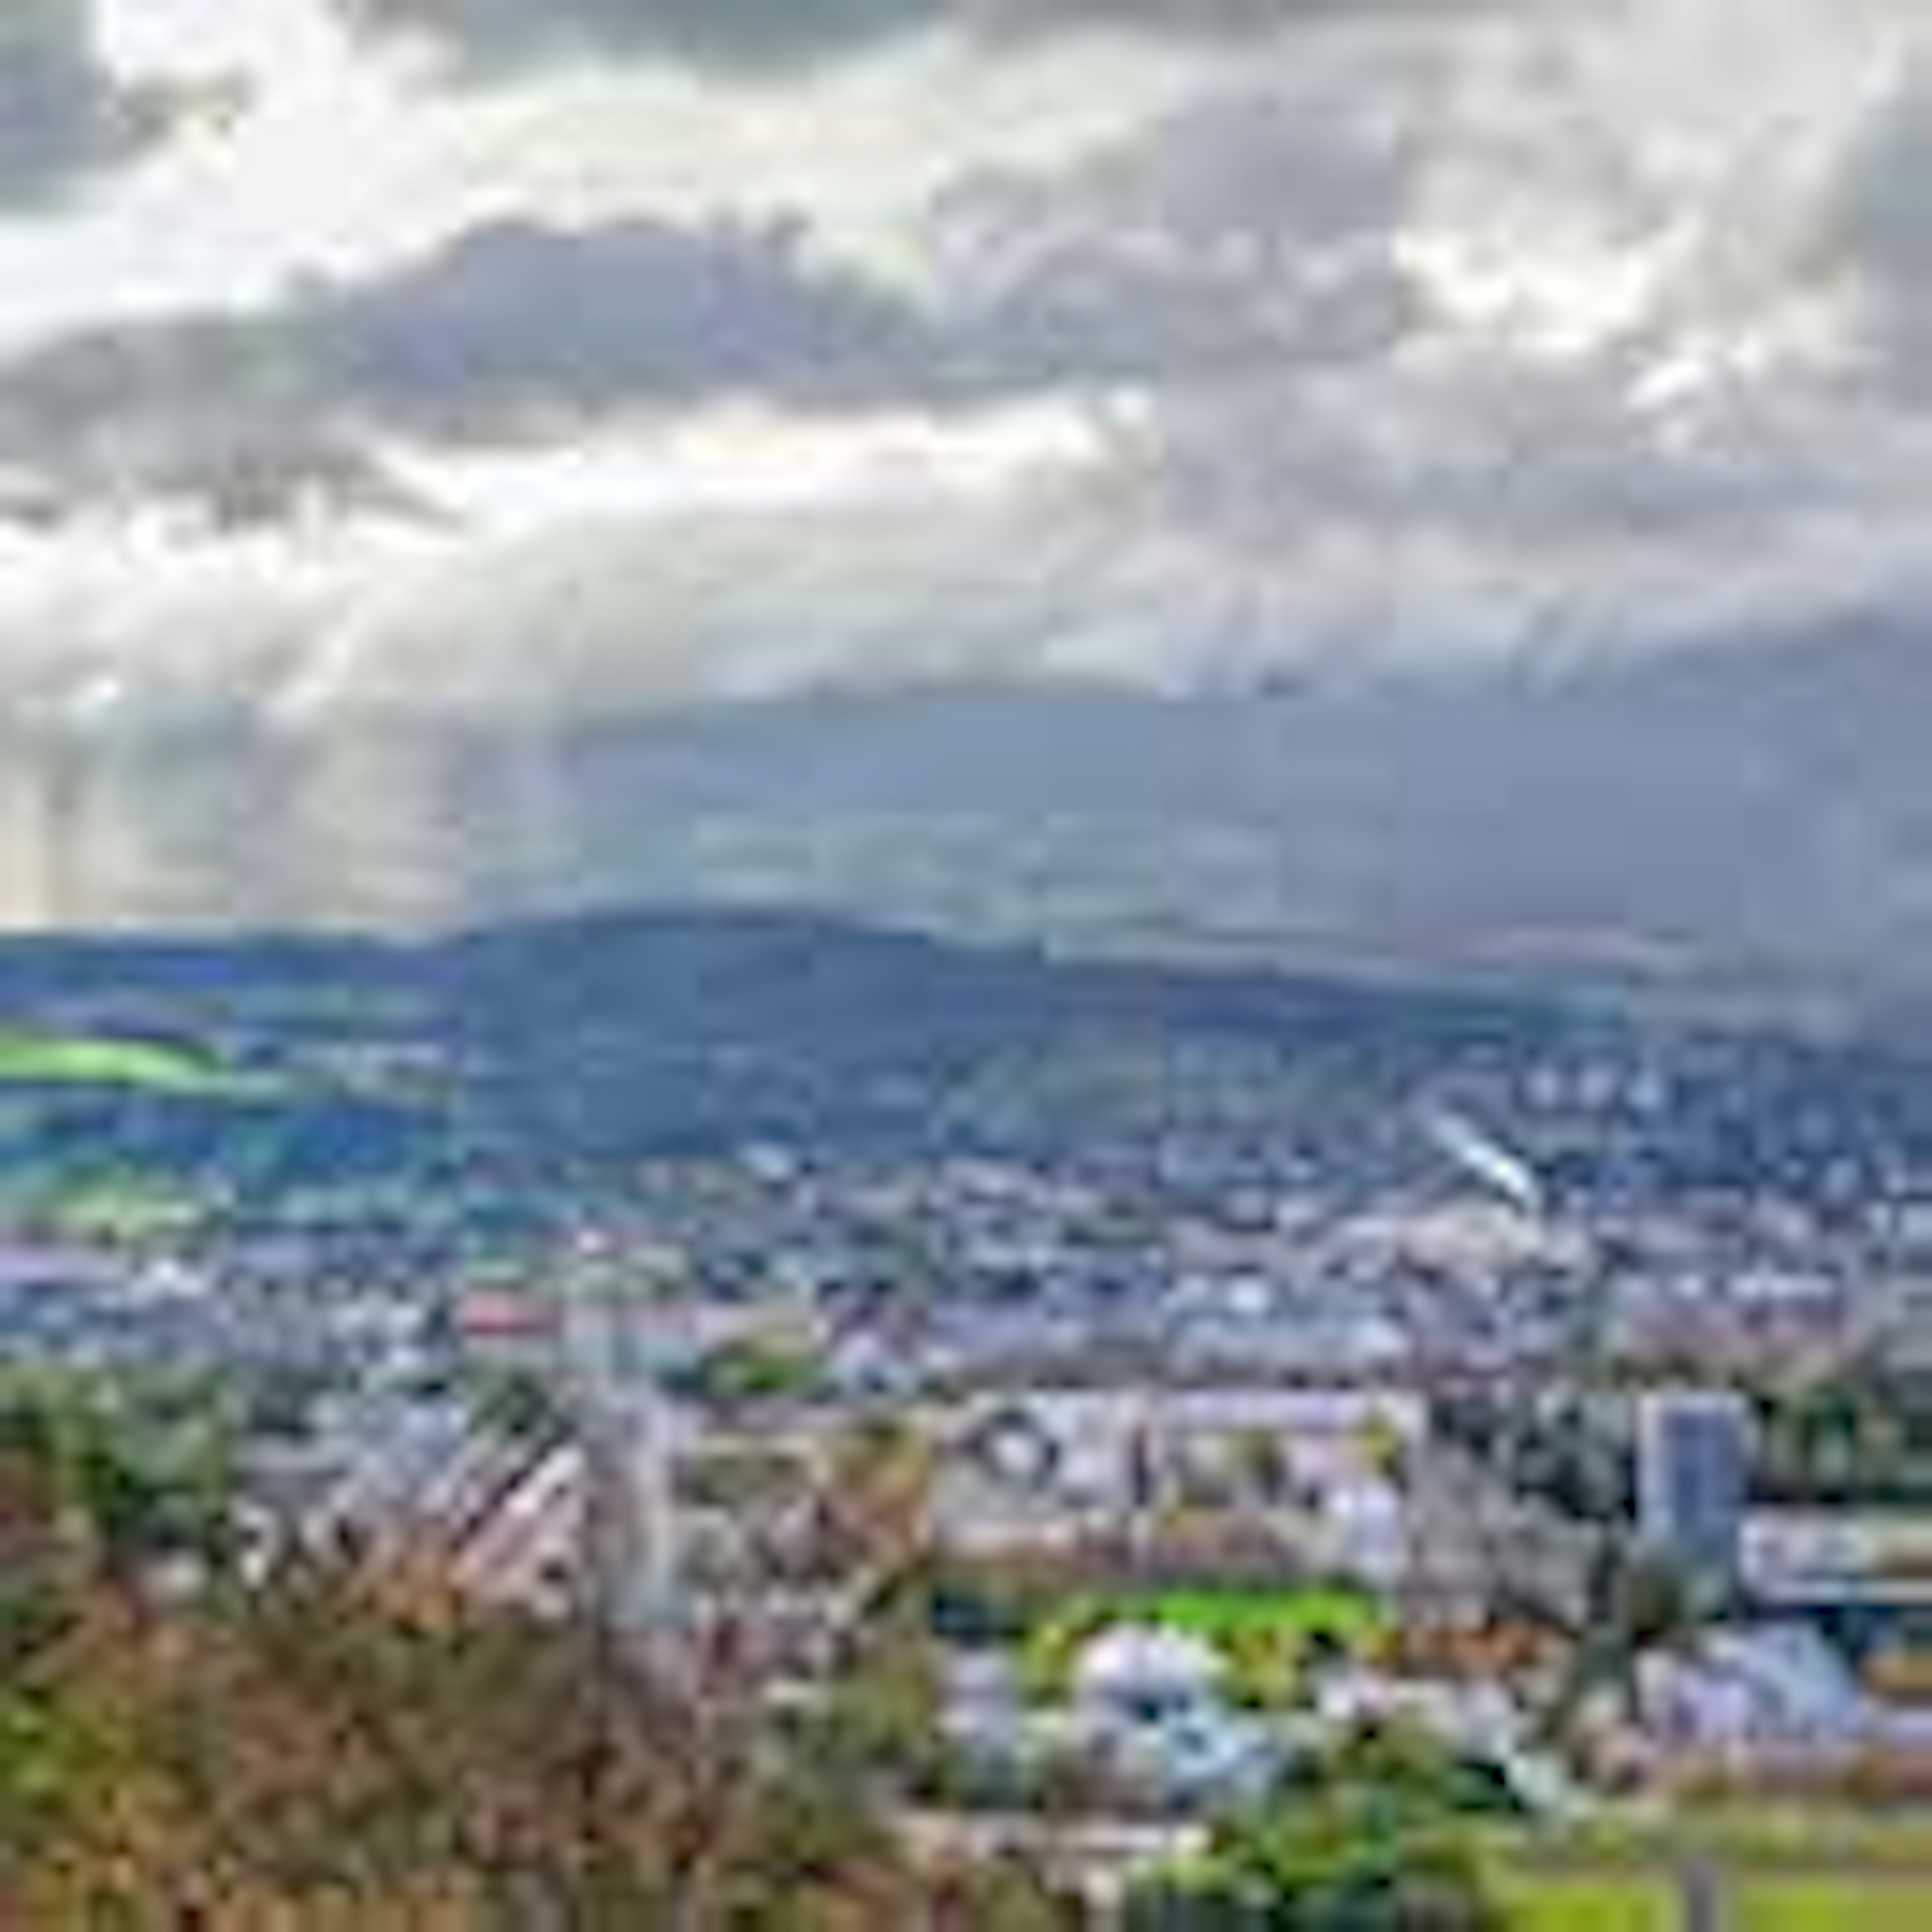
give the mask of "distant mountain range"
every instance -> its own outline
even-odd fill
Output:
[[[1790,1012],[1920,1001],[1932,992],[1932,644],[1850,626],[1842,634],[1686,648],[1644,657],[1320,676],[1180,697],[1064,687],[820,694],[741,707],[544,728],[362,725],[332,739],[279,743],[235,721],[15,748],[0,764],[0,908],[22,922],[72,926],[433,928],[608,904],[704,903],[796,907],[1076,950],[1608,987],[1651,998]]]
[[[191,1175],[252,1195],[347,1180],[386,1187],[467,1178],[494,1202],[542,1200],[549,1175],[609,1174],[667,1154],[711,1154],[766,1142],[908,1155],[950,1149],[1057,1157],[1117,1149],[1312,1172],[1362,1181],[1434,1158],[1424,1124],[1438,1106],[1470,1106],[1561,1180],[1636,1188],[1772,1184],[1791,1194],[1862,1186],[1932,1156],[1932,1079],[1910,1047],[1648,1018],[1576,995],[1354,981],[1242,968],[1057,958],[1032,948],[958,943],[812,917],[700,910],[584,916],[417,945],[338,940],[25,940],[0,944],[0,1003],[14,1074],[0,1083],[1,1180],[46,1174]]]

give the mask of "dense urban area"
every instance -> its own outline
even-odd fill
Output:
[[[1517,994],[1066,960],[766,916],[689,914],[518,928],[440,944],[23,943],[0,951],[0,1918],[9,1924],[588,1927],[1908,1928],[1932,1913],[1932,1081],[1904,1046]]]

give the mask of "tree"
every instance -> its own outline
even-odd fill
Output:
[[[1643,1550],[1622,1535],[1604,1538],[1594,1558],[1587,1586],[1585,1619],[1544,1728],[1552,1736],[1564,1731],[1594,1691],[1609,1691],[1628,1715],[1636,1711],[1638,1663],[1646,1652],[1683,1646],[1694,1634],[1702,1622],[1697,1594],[1682,1568],[1658,1552]]]
[[[907,1423],[879,1418],[852,1430],[835,1447],[827,1475],[824,1502],[838,1568],[874,1586],[890,1582],[927,1557],[931,1544],[933,1455],[931,1444],[918,1427]]]
[[[902,1852],[868,1782],[800,1754],[728,1681],[670,1687],[628,1665],[586,1624],[470,1609],[431,1628],[392,1616],[350,1568],[302,1563],[222,1600],[156,1612],[92,1586],[82,1592],[60,1637],[0,1699],[0,1924],[334,1922],[373,1927],[663,1928],[668,1932],[896,1932],[909,1924],[1046,1926],[1059,1906],[1049,1888],[1005,1874],[997,1889],[1010,1918],[940,1916],[936,1900],[974,1896],[979,1874],[926,1874]]]
[[[1471,1817],[1496,1801],[1465,1766],[1420,1738],[1390,1732],[1357,1739],[1309,1771],[1266,1808],[1221,1828],[1210,1855],[1198,1868],[1165,1876],[1141,1889],[1130,1904],[1130,1932],[1492,1932],[1502,1921],[1485,1892],[1468,1832]]]
[[[886,1808],[891,1779],[934,1734],[930,1659],[917,1576],[926,1460],[916,1443],[880,1438],[850,1466],[873,1596],[842,1685],[844,1758],[802,1754],[722,1664],[668,1680],[632,1664],[596,1624],[464,1604],[432,1620],[398,1609],[354,1560],[288,1558],[268,1575],[184,1596],[148,1588],[152,1561],[177,1548],[184,1496],[200,1522],[202,1474],[194,1456],[153,1456],[116,1405],[40,1390],[0,1402],[0,1539],[11,1601],[0,1638],[0,1925],[344,1924],[380,1932],[650,1927],[669,1932],[896,1932],[909,1925],[1038,1932],[1078,1922],[1066,1902],[1024,1867],[926,1871],[901,1848]]]

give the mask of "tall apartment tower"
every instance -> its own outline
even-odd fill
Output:
[[[1646,1545],[1678,1562],[1690,1575],[1710,1586],[1726,1586],[1736,1579],[1749,1492],[1754,1431],[1750,1407],[1744,1397],[1726,1391],[1674,1389],[1654,1390],[1642,1397],[1638,1418],[1637,1495],[1640,1532]]]

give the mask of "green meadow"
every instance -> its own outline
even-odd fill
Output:
[[[238,1072],[208,1054],[193,1048],[153,1042],[100,1036],[0,1031],[0,1086],[121,1088],[183,1099],[242,1100],[260,1098],[272,1090],[272,1084],[261,1076]]]

